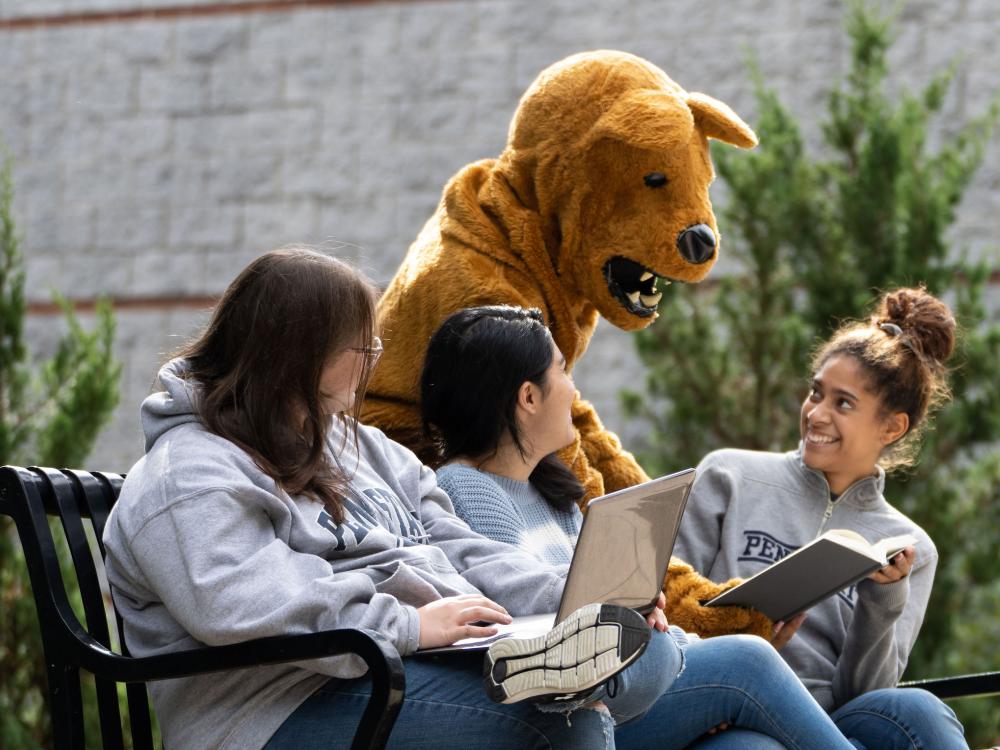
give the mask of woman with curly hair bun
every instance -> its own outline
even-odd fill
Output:
[[[955,348],[956,322],[948,306],[921,287],[900,289],[884,294],[867,321],[846,323],[817,349],[812,365],[812,379],[800,413],[799,449],[782,454],[730,449],[712,452],[701,461],[674,552],[714,581],[750,576],[832,528],[849,529],[871,541],[910,533],[918,542],[895,556],[885,568],[787,622],[778,624],[775,641],[790,666],[854,745],[870,749],[903,747],[966,748],[961,726],[951,709],[924,690],[895,688],[903,674],[924,617],[939,555],[927,532],[890,504],[883,494],[886,471],[912,464],[934,409],[949,397],[945,364]]]

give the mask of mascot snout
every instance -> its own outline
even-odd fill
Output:
[[[710,260],[715,256],[716,248],[716,240],[715,235],[711,227],[705,224],[699,224],[688,228],[681,232],[677,239],[678,250],[684,259],[693,264],[701,264]]]

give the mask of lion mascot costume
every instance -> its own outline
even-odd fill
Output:
[[[448,315],[467,306],[507,304],[540,309],[569,368],[584,355],[600,315],[623,330],[638,330],[655,321],[662,289],[672,282],[698,282],[706,276],[718,256],[718,233],[707,190],[714,176],[708,148],[709,137],[746,149],[756,144],[756,135],[728,106],[708,96],[685,91],[654,65],[629,53],[598,51],[573,55],[543,71],[523,96],[510,126],[507,145],[498,158],[478,161],[460,170],[446,185],[440,204],[411,247],[378,305],[386,351],[368,389],[363,418],[435,465],[435,456],[420,427],[419,380],[428,340]],[[578,393],[572,411],[577,438],[560,456],[584,484],[588,499],[648,480],[647,475]],[[705,635],[740,632],[770,637],[770,623],[760,613],[734,608],[705,608],[698,603],[729,587],[712,583],[675,558],[665,584],[670,622]]]

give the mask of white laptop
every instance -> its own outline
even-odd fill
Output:
[[[464,639],[448,646],[418,650],[422,654],[486,649],[490,643],[505,637],[530,637],[545,633],[579,608],[591,603],[610,603],[632,608],[644,614],[652,611],[660,593],[695,473],[694,469],[688,469],[594,499],[589,502],[557,613],[516,617],[507,625],[496,625],[500,632],[492,636]]]

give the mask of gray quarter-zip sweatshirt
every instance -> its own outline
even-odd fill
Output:
[[[917,537],[915,564],[909,576],[893,584],[879,584],[867,579],[809,609],[805,623],[780,653],[825,710],[830,711],[864,692],[898,684],[921,626],[933,582],[938,556],[933,542],[923,530],[883,498],[884,472],[855,482],[833,502],[825,475],[804,465],[799,450],[782,454],[728,449],[709,453],[698,466],[696,478],[673,553],[715,582],[735,577],[747,578],[830,529],[851,529],[873,543],[885,537],[909,533]]]
[[[104,533],[109,583],[124,623],[124,638],[133,656],[160,654],[206,645],[228,644],[259,637],[345,627],[374,629],[389,638],[404,657],[418,649],[419,620],[416,608],[438,598],[481,591],[516,615],[555,611],[564,582],[564,571],[545,566],[536,558],[475,534],[453,512],[448,496],[436,486],[435,475],[410,452],[374,428],[359,426],[357,450],[335,425],[327,441],[352,477],[343,523],[337,524],[318,501],[286,493],[238,446],[206,430],[193,409],[198,387],[184,378],[185,363],[176,360],[162,368],[158,379],[164,390],[145,399],[141,411],[147,453],[130,471]],[[291,713],[331,676],[354,677],[363,673],[363,663],[355,657],[337,657],[305,663],[274,665],[149,684],[167,748],[260,748]]]

